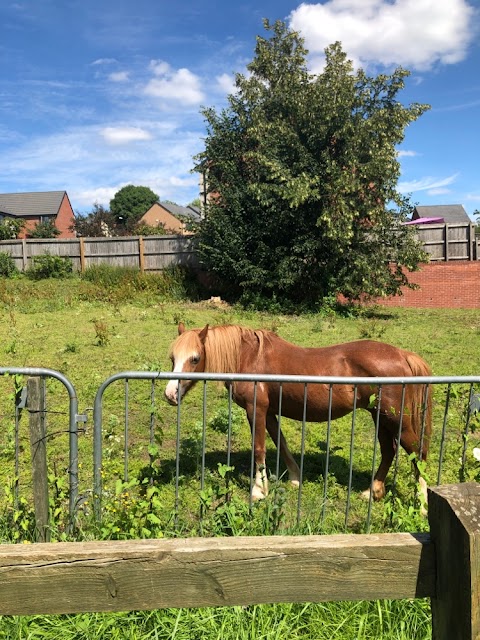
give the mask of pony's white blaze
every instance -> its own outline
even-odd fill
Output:
[[[165,391],[165,395],[169,401],[173,404],[177,404],[179,400],[183,396],[182,389],[181,385],[179,380],[170,380],[167,385]],[[188,359],[187,357],[183,358],[176,358],[174,366],[172,373],[179,373],[183,372],[185,364]]]

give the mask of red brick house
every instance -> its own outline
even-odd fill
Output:
[[[25,221],[25,225],[18,237],[23,238],[28,236],[38,223],[49,221],[53,222],[60,232],[59,238],[75,237],[75,233],[69,229],[74,220],[74,213],[66,191],[52,191],[48,192],[33,192],[0,194],[0,220],[6,218],[21,219]]]
[[[152,226],[158,226],[162,225],[168,233],[185,235],[189,234],[187,221],[199,222],[201,218],[201,214],[199,209],[190,205],[186,207],[167,202],[157,202],[142,216],[139,222]]]

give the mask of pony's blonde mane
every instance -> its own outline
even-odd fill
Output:
[[[247,341],[252,347],[257,349],[257,358],[262,357],[265,339],[270,332],[259,330],[255,330],[236,325],[223,325],[221,326],[209,327],[205,341],[205,371],[213,373],[235,373],[239,372],[242,349],[242,342]],[[186,331],[176,339],[171,348],[170,355],[174,353],[175,357],[184,359],[194,354],[199,354],[200,345],[197,331]]]

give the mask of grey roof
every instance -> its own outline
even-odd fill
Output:
[[[66,191],[51,191],[49,192],[38,192],[12,193],[0,194],[0,212],[11,216],[18,217],[37,216],[41,215],[46,216],[53,216],[57,215],[63,199],[66,194]]]
[[[472,223],[472,222],[462,205],[455,204],[453,205],[439,205],[417,206],[413,210],[412,220],[425,217],[442,217],[446,223]]]
[[[200,210],[195,207],[191,206],[186,207],[179,205],[171,203],[164,202],[160,202],[160,205],[165,209],[169,211],[172,215],[177,216],[179,215],[188,217],[198,222],[201,219]]]

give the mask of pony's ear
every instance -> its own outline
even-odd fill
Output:
[[[185,326],[183,322],[179,322],[178,327],[178,335],[180,335],[185,332]]]
[[[206,338],[209,327],[208,323],[199,333],[199,339],[200,339],[202,343],[204,343]]]

